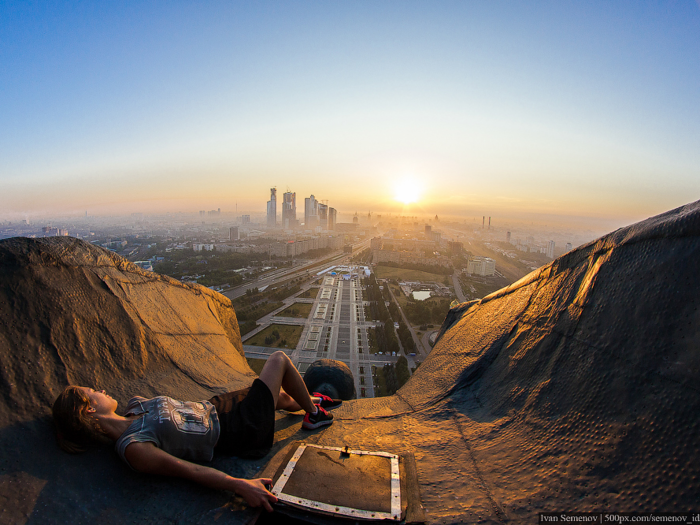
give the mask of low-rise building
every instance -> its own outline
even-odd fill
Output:
[[[437,255],[425,256],[423,252],[407,251],[373,250],[373,263],[391,262],[398,264],[413,264],[435,266],[450,267],[451,263],[449,257],[442,255]]]
[[[134,264],[140,268],[147,271],[153,271],[152,261],[145,260],[147,261],[134,261]]]
[[[467,269],[466,268],[467,273],[474,275],[487,276],[491,276],[495,274],[495,262],[493,259],[485,257],[474,256],[469,258]]]
[[[328,248],[333,249],[339,249],[343,247],[343,236],[321,235],[306,238],[273,243],[269,245],[269,250],[270,254],[279,257],[287,257],[298,256],[312,250]]]

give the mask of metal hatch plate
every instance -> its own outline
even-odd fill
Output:
[[[331,447],[302,443],[298,447],[274,484],[272,492],[281,502],[312,511],[344,516],[359,519],[401,521],[401,487],[398,455],[382,452],[361,451],[338,447]]]

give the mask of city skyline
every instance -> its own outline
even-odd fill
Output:
[[[263,188],[293,186],[296,195],[315,195],[333,202],[340,215],[362,212],[468,217],[487,215],[524,219],[539,216],[602,221],[611,229],[700,199],[700,100],[700,4],[686,1],[672,6],[617,3],[511,5],[487,3],[360,3],[328,5],[309,2],[286,4],[211,3],[206,4],[94,5],[5,3],[0,9],[3,53],[0,146],[0,207],[3,220],[39,219],[51,215],[154,213],[216,209],[265,214]]]

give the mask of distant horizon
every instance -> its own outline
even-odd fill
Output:
[[[415,217],[418,222],[434,222],[435,214],[442,223],[473,224],[478,228],[485,216],[487,223],[491,218],[491,226],[493,230],[512,227],[550,227],[554,229],[573,229],[578,232],[590,232],[601,235],[663,213],[671,210],[662,210],[652,215],[637,217],[606,217],[567,215],[531,212],[512,213],[491,213],[487,210],[479,214],[467,213],[460,215],[443,213],[398,206],[393,209],[383,210],[356,209],[350,210],[338,209],[338,222],[351,222],[356,211],[363,223],[370,212],[372,216],[371,222],[377,224],[380,215],[383,223],[401,218]],[[31,224],[37,224],[59,220],[70,222],[84,220],[87,212],[88,219],[133,219],[140,215],[143,219],[180,215],[197,221],[202,220],[209,222],[236,222],[243,215],[250,215],[252,221],[264,227],[265,217],[264,203],[256,209],[246,209],[239,204],[237,212],[234,205],[231,209],[224,206],[194,207],[190,209],[169,209],[157,210],[137,207],[133,207],[128,211],[116,210],[112,213],[92,210],[52,212],[46,210],[29,214],[0,215],[0,221],[14,223],[26,220]],[[198,215],[200,211],[215,211],[220,209],[221,216]],[[303,224],[303,203],[301,210],[297,200],[297,219]],[[278,200],[278,222],[281,222],[281,208]],[[335,207],[331,201],[328,206]]]

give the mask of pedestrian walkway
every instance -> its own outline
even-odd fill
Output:
[[[308,287],[304,288],[291,297],[284,300],[282,306],[259,320],[260,326],[245,336],[246,341],[272,324],[304,326],[295,349],[281,349],[286,352],[303,375],[312,362],[325,358],[338,360],[347,364],[353,374],[358,398],[374,396],[374,386],[372,374],[372,366],[382,367],[386,364],[396,362],[397,356],[370,354],[368,330],[380,326],[372,320],[365,319],[365,308],[368,304],[366,300],[360,278],[343,279],[339,276],[325,275],[315,300],[308,298],[298,299],[297,296],[302,294]],[[278,314],[295,302],[313,304],[309,318],[280,317]],[[266,359],[278,349],[273,347],[263,347],[243,344],[246,357],[261,359]],[[409,357],[409,363],[413,366],[413,359]]]

